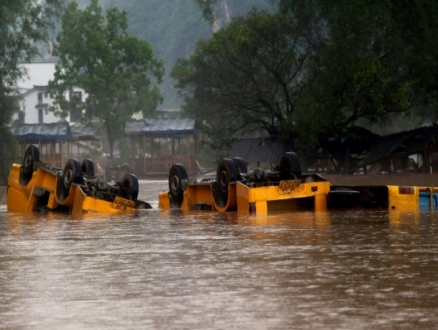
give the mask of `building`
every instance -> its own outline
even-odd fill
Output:
[[[12,124],[34,124],[55,123],[64,120],[72,123],[79,122],[80,118],[78,111],[73,110],[64,118],[57,116],[49,109],[53,104],[53,100],[48,92],[48,83],[54,77],[55,69],[55,63],[30,63],[21,65],[27,70],[27,76],[17,83],[17,89],[21,94],[22,98],[19,103],[19,112],[15,114],[12,119]],[[83,89],[76,88],[71,92],[67,93],[65,97],[68,101],[75,96],[81,103],[86,97]]]

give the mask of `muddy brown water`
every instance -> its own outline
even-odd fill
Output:
[[[77,218],[67,215],[40,213],[29,214],[9,213],[4,205],[0,206],[0,329],[332,329],[432,329],[438,326],[438,214],[429,212],[411,213],[389,213],[385,210],[284,213],[264,216],[240,216],[234,213],[163,211],[157,209],[157,194],[166,189],[167,181],[141,181],[140,197],[153,205],[155,209],[110,217],[106,215]]]

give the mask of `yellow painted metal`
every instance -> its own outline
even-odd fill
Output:
[[[237,209],[236,187],[236,184],[233,183],[228,185],[228,199],[225,205],[219,205],[214,199],[214,205],[215,209],[221,212],[232,211],[236,211]]]
[[[185,210],[190,210],[196,208],[197,205],[202,205],[207,206],[213,210],[216,210],[214,204],[215,206],[212,190],[211,183],[199,183],[201,184],[188,185],[184,193],[184,199],[180,209]]]
[[[135,211],[134,202],[119,197],[115,202],[111,202],[94,198],[89,196],[86,196],[79,185],[73,183],[70,187],[68,195],[64,200],[59,199],[57,191],[58,180],[63,179],[52,172],[44,168],[40,167],[32,173],[32,177],[26,186],[22,186],[20,182],[20,171],[21,165],[14,163],[8,178],[8,189],[6,197],[7,205],[9,211],[29,212],[35,211],[39,195],[48,191],[49,195],[46,207],[50,209],[54,210],[61,205],[69,207],[74,214],[80,214],[89,212],[94,213],[117,213],[131,211]]]
[[[327,211],[327,195],[315,195],[314,211],[316,212],[320,212]]]
[[[83,213],[84,201],[86,197],[82,190],[83,189],[75,189],[74,198],[74,202],[72,206],[72,211],[71,209],[72,214],[76,215],[81,214]]]
[[[400,194],[400,190],[399,186],[387,186],[388,190],[388,206],[390,210],[405,211],[409,210],[413,212],[419,212],[419,195],[420,187],[413,187],[413,194]]]
[[[236,186],[236,190],[237,208],[239,210],[247,210],[249,213],[249,187],[239,182],[237,182],[235,186]],[[260,204],[260,208],[262,207]]]
[[[77,209],[76,213],[113,213],[115,214],[123,212],[128,212],[135,211],[134,207],[128,205],[128,202],[133,202],[119,197],[119,202],[122,203],[109,202],[104,200],[93,198],[88,196],[84,196],[82,203],[79,199],[75,201],[72,212],[73,214],[75,209]],[[78,204],[76,207],[76,203]]]
[[[6,198],[7,202],[8,210],[15,211],[20,211],[24,212],[29,211],[33,211],[35,206],[35,199],[32,198],[34,186],[29,184],[24,187],[20,184],[20,173],[21,165],[13,164],[10,174],[8,178],[8,188]],[[35,179],[36,173],[33,173],[32,181]]]
[[[228,198],[227,202],[221,205],[216,202],[213,193],[213,183],[200,183],[196,184],[189,184],[183,194],[183,200],[180,209],[184,211],[197,209],[226,212],[227,211],[234,211],[237,209],[236,198],[236,191],[235,184],[230,184],[228,187]],[[161,209],[166,209],[171,208],[169,197],[169,192],[165,191],[160,193],[159,196],[158,207]]]
[[[327,198],[331,189],[331,184],[327,181],[320,181],[308,182],[308,180],[299,181],[289,180],[277,185],[273,185],[256,187],[252,187],[240,182],[236,182],[228,186],[229,192],[229,200],[223,205],[218,205],[214,197],[213,188],[214,183],[201,183],[188,185],[185,191],[181,209],[185,211],[196,209],[210,210],[223,212],[233,210],[237,210],[238,213],[247,213],[266,214],[272,211],[292,211],[311,210],[324,213],[328,208]],[[430,210],[434,212],[434,194],[438,194],[438,187],[421,187],[417,186],[407,187],[408,189],[412,189],[412,193],[402,192],[401,186],[381,186],[387,187],[388,193],[387,199],[389,208],[392,213],[396,211],[400,213],[410,212],[415,213],[420,211],[420,193],[427,192],[430,194]],[[167,209],[172,207],[169,202],[168,192],[162,192],[159,196],[159,209]]]
[[[158,208],[162,209],[166,209],[170,208],[170,204],[169,195],[168,191],[164,191],[159,194],[158,207]]]
[[[411,186],[410,188],[413,190],[413,194],[400,194],[400,186],[388,186],[388,206],[391,211],[397,210],[403,212],[419,212],[420,208],[420,193],[425,193],[429,194],[429,205],[430,211],[435,211],[434,194],[438,194],[438,187]]]
[[[56,200],[55,195],[54,193],[50,193],[49,198],[47,205],[48,208],[50,209],[54,209],[59,206],[59,205]]]
[[[222,206],[215,200],[213,190],[213,183],[201,183],[188,185],[184,193],[184,198],[181,207],[182,210],[200,209],[209,209],[222,212],[229,211],[237,211],[239,213],[249,213],[251,205],[257,214],[267,213],[269,209],[274,210],[287,210],[291,211],[298,208],[301,201],[293,201],[299,199],[310,198],[315,211],[323,211],[327,210],[327,202],[326,197],[330,190],[330,182],[326,181],[302,183],[298,181],[284,183],[283,185],[277,185],[257,187],[250,187],[240,182],[236,182],[232,184],[228,185],[228,200]],[[168,193],[164,192],[159,194],[159,208],[164,209],[172,207],[168,201]]]
[[[256,213],[267,213],[269,210],[271,205],[277,210],[288,210],[293,211],[297,209],[302,201],[299,199],[313,198],[314,211],[323,211],[327,210],[327,206],[326,197],[330,191],[330,182],[326,181],[303,183],[299,181],[293,181],[287,184],[275,186],[257,187],[248,187],[245,189],[241,183],[237,182],[238,190],[237,196],[239,208],[239,212],[249,212],[249,204],[254,203]]]

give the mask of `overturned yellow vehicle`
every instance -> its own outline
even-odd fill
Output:
[[[185,167],[181,164],[174,164],[171,168],[169,174],[169,191],[160,193],[158,206],[162,209],[178,208],[186,210],[236,211],[240,213],[265,213],[273,211],[295,211],[302,210],[323,211],[327,210],[327,196],[330,191],[330,183],[322,177],[316,174],[302,175],[299,161],[297,155],[292,152],[286,152],[282,157],[278,166],[267,172],[259,167],[248,173],[246,162],[240,158],[225,158],[218,164],[216,175],[210,178],[194,179],[189,179]]]
[[[137,199],[139,190],[138,178],[132,174],[126,174],[121,181],[111,184],[103,181],[95,177],[93,160],[86,159],[81,163],[75,159],[69,159],[63,169],[53,168],[40,161],[38,146],[30,145],[26,150],[21,164],[13,164],[8,179],[6,199],[8,211],[30,212],[35,211],[62,211],[74,214],[93,213],[117,213],[151,208],[150,204]]]
[[[246,163],[242,158],[225,158],[218,165],[216,174],[206,178],[188,178],[187,172],[182,164],[175,164],[171,167],[168,178],[169,190],[159,194],[159,201],[158,208],[163,209],[180,209],[184,211],[195,210],[224,211],[237,211],[238,213],[263,214],[279,211],[321,211],[345,209],[361,209],[376,208],[387,209],[391,213],[403,212],[438,211],[438,187],[429,187],[394,185],[366,185],[354,186],[344,186],[334,185],[324,178],[317,174],[302,174],[300,163],[296,154],[292,152],[286,152],[282,157],[278,165],[268,172],[258,167],[249,172]]]

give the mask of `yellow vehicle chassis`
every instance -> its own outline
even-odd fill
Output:
[[[260,214],[275,211],[293,211],[302,210],[323,211],[327,210],[327,196],[330,191],[330,182],[326,181],[303,183],[291,180],[282,182],[278,185],[255,187],[250,187],[240,182],[231,183],[228,187],[228,200],[224,203],[220,203],[217,197],[215,200],[215,190],[214,183],[189,184],[184,192],[184,197],[183,202],[180,207],[183,210],[208,210],[225,212],[226,211],[236,211],[239,213],[255,213]],[[171,207],[171,198],[168,192],[162,192],[159,196],[159,208],[165,209]]]
[[[240,213],[265,213],[275,211],[291,211],[300,210],[323,211],[327,210],[327,196],[330,191],[330,182],[315,174],[301,176],[301,170],[298,158],[295,153],[289,152],[284,154],[278,166],[268,171],[258,168],[249,172],[245,161],[240,158],[224,158],[218,165],[215,177],[196,179],[189,179],[183,164],[174,164],[169,171],[169,191],[159,194],[159,208],[179,208],[183,210],[192,210],[196,209],[218,211],[222,212],[229,211],[236,211]]]
[[[438,210],[438,188],[411,186],[335,186],[322,177],[316,174],[302,175],[298,159],[294,153],[288,152],[282,158],[279,164],[271,172],[256,168],[251,172],[248,171],[245,163],[241,158],[233,159],[225,158],[219,163],[215,177],[200,179],[189,179],[182,164],[174,164],[169,173],[169,190],[159,194],[159,208],[164,209],[178,208],[184,210],[236,211],[240,213],[247,213],[264,214],[277,211],[301,211],[305,210],[317,212],[336,209],[355,208],[373,208],[378,207],[391,210],[416,212],[428,210],[433,211]]]
[[[63,170],[51,168],[39,161],[39,151],[37,146],[30,146],[25,154],[22,164],[13,164],[8,179],[8,187],[6,197],[8,211],[29,212],[46,210],[70,212],[74,214],[93,213],[117,213],[131,211],[143,208],[152,208],[149,204],[137,199],[138,189],[138,179],[132,174],[127,175],[123,182],[112,185],[93,177],[94,173],[94,166],[91,160],[84,160],[82,166],[74,159],[69,160]]]

